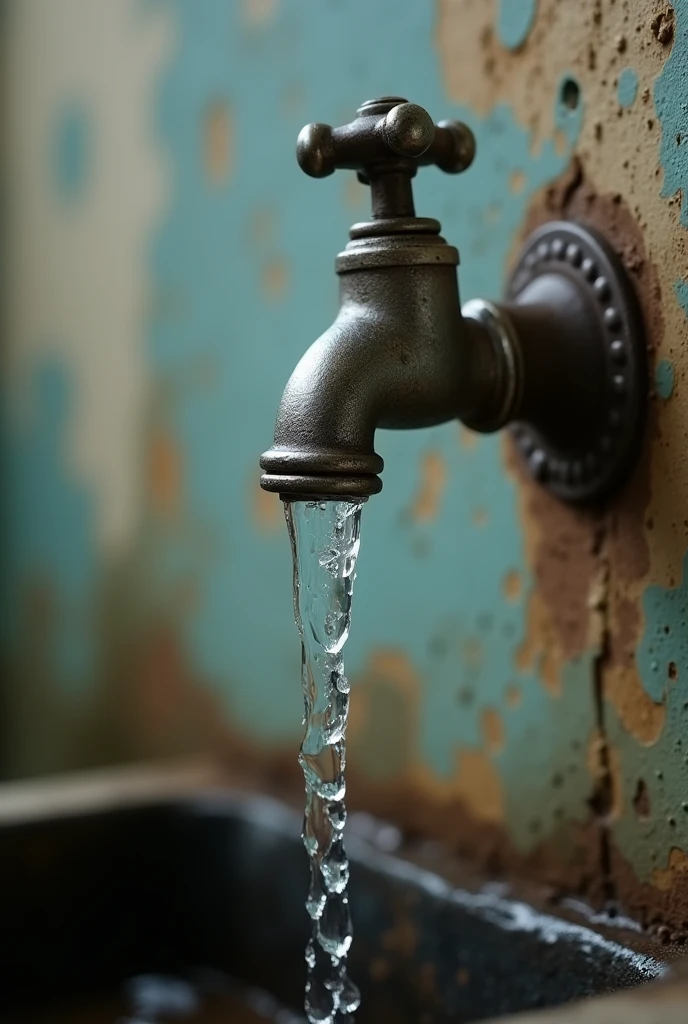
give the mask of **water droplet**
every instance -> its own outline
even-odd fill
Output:
[[[338,836],[332,844],[330,849],[323,858],[321,864],[321,870],[326,889],[330,893],[341,894],[345,889],[349,879],[349,863],[344,848],[341,836]]]
[[[346,955],[350,947],[352,939],[352,925],[347,896],[341,895],[332,895],[326,901],[321,915],[317,923],[317,937],[322,947],[333,956],[341,958]]]

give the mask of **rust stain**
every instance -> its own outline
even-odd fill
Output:
[[[381,947],[389,952],[397,953],[407,959],[412,958],[417,949],[419,936],[416,928],[410,918],[406,916],[400,916],[394,926],[383,933],[381,937]]]
[[[522,595],[522,582],[520,573],[516,569],[511,569],[505,575],[503,579],[503,593],[506,599],[511,602],[515,602],[519,601]]]
[[[654,869],[652,876],[652,882],[655,887],[662,892],[671,893],[680,881],[684,884],[688,882],[688,854],[678,847],[672,847],[669,853],[667,867],[663,869]]]
[[[645,690],[640,679],[635,658],[635,652],[641,628],[641,617],[638,602],[619,594],[613,604],[608,642],[609,652],[604,674],[604,694],[614,707],[625,730],[641,744],[650,745],[656,742],[663,730],[666,717],[666,706],[652,700]]]
[[[216,100],[211,103],[205,114],[204,137],[205,171],[208,179],[213,185],[218,186],[225,184],[228,180],[231,172],[233,154],[232,137],[232,118],[227,102],[223,100]]]
[[[170,433],[162,428],[154,432],[149,442],[147,456],[147,477],[149,498],[153,509],[159,516],[168,517],[176,512],[180,504],[182,488],[182,475],[181,455],[179,449]]]
[[[526,186],[526,176],[522,170],[515,170],[511,172],[509,179],[509,189],[514,194],[520,194]]]
[[[471,430],[462,424],[459,424],[459,440],[461,447],[467,451],[473,451],[477,448],[480,436],[479,434]]]
[[[417,726],[421,687],[419,678],[408,656],[403,651],[389,650],[378,650],[371,655],[361,676],[356,682],[356,700],[352,701],[348,733],[351,758],[369,778],[379,782],[402,776],[415,759]]]
[[[505,700],[509,708],[514,709],[518,708],[522,702],[522,691],[517,685],[512,684],[507,687],[505,694]]]
[[[504,747],[504,724],[497,710],[493,708],[489,707],[483,710],[481,716],[481,725],[483,737],[488,753],[493,754],[499,753]]]
[[[263,27],[270,23],[276,16],[278,8],[278,0],[243,0],[243,12],[246,23],[251,27]]]
[[[253,515],[254,523],[261,532],[268,534],[273,534],[279,530],[283,524],[281,502],[278,495],[264,490],[260,486],[259,477],[253,477],[251,488],[253,499]]]
[[[420,474],[421,478],[418,492],[414,501],[412,509],[412,517],[417,522],[430,522],[436,519],[440,509],[442,497],[446,486],[447,476],[447,470],[444,458],[439,451],[428,451],[422,457],[420,467]]]
[[[488,755],[484,751],[464,748],[457,753],[458,773],[452,787],[455,794],[475,818],[479,821],[497,824],[504,820],[504,797],[500,774]]]
[[[267,263],[263,269],[261,284],[263,292],[270,300],[274,301],[282,299],[287,289],[289,276],[286,262],[280,258],[274,258]]]

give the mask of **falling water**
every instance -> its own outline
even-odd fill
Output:
[[[299,758],[306,782],[306,807],[302,837],[310,859],[310,884],[306,905],[314,929],[306,950],[307,975],[305,1009],[310,1024],[349,1024],[360,1001],[359,992],[346,973],[346,960],[353,936],[347,889],[349,866],[343,842],[343,831],[346,819],[345,792],[346,731],[349,703],[349,684],[344,673],[342,652],[349,632],[352,595],[360,533],[361,503],[341,501],[325,502],[302,501],[284,503],[294,562],[294,612],[302,643],[302,674],[305,732]]]

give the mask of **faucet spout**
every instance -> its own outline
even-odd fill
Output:
[[[373,449],[376,428],[409,429],[430,426],[470,414],[494,382],[482,369],[480,337],[461,315],[456,270],[458,252],[439,237],[438,222],[407,219],[417,229],[395,234],[371,234],[373,224],[353,229],[354,240],[339,257],[340,311],[334,323],[305,353],[287,383],[277,415],[274,446],[261,457],[262,486],[287,498],[367,497],[380,491],[383,460]]]

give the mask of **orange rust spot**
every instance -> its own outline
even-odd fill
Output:
[[[507,687],[505,694],[505,701],[510,708],[515,709],[519,707],[522,701],[522,691],[517,685],[512,684]]]
[[[373,654],[356,686],[356,699],[351,702],[348,733],[351,753],[361,771],[371,780],[381,782],[400,777],[411,765],[415,756],[415,741],[417,729],[420,682],[408,657],[403,651],[379,650]]]
[[[275,16],[277,12],[278,0],[243,0],[243,8],[244,18],[247,24],[252,27],[262,27],[269,23]]]
[[[410,917],[402,916],[395,925],[381,935],[381,945],[385,950],[398,953],[403,957],[409,959],[414,955],[418,945],[418,932]]]
[[[615,710],[625,731],[642,744],[653,745],[662,733],[666,717],[666,707],[664,703],[657,703],[646,693],[639,676],[635,653],[642,626],[639,601],[614,593],[610,604],[609,627],[611,655],[603,676],[604,694]]]
[[[477,819],[487,822],[498,823],[504,819],[504,800],[501,779],[492,761],[484,751],[465,748],[458,752],[457,758],[458,766],[458,776],[452,786],[452,790]]]
[[[344,177],[343,190],[343,197],[346,206],[352,208],[358,208],[366,201],[368,191],[367,187],[360,183],[355,175],[348,175]]]
[[[481,724],[484,741],[488,751],[491,754],[499,753],[504,748],[504,728],[502,720],[498,712],[493,708],[488,707],[484,709],[481,715]]]
[[[253,515],[255,524],[260,531],[266,533],[275,533],[280,527],[283,521],[281,503],[277,494],[265,491],[260,487],[259,478],[256,478],[252,486],[253,496]]]
[[[509,180],[509,188],[512,193],[517,194],[521,193],[525,187],[526,179],[524,172],[520,170],[514,170],[511,174]]]
[[[277,300],[283,297],[287,287],[288,281],[288,272],[286,263],[281,258],[275,258],[267,263],[263,269],[262,280],[262,288],[267,297],[272,300]]]
[[[370,673],[378,677],[392,682],[406,693],[415,696],[419,694],[419,682],[418,677],[408,657],[404,652],[391,649],[383,649],[373,653],[370,659]]]
[[[609,667],[604,677],[604,690],[605,696],[613,706],[625,730],[639,742],[649,747],[656,742],[662,733],[666,717],[666,706],[654,702],[644,689],[638,675],[635,665]]]
[[[472,431],[464,425],[460,423],[459,428],[459,435],[461,447],[469,451],[474,451],[478,444],[479,436],[476,432]]]
[[[522,592],[522,585],[520,573],[516,569],[511,569],[505,575],[503,579],[503,592],[505,597],[508,601],[515,602],[520,599]]]
[[[486,526],[489,519],[488,511],[483,507],[474,508],[471,519],[474,526],[481,527]]]
[[[217,186],[225,184],[230,175],[232,159],[232,122],[230,112],[225,100],[216,100],[208,108],[205,115],[204,136],[205,168],[208,181]]]
[[[681,881],[680,876],[688,876],[688,854],[678,847],[672,847],[669,854],[668,863],[666,869],[654,869],[652,876],[652,884],[661,891],[666,892],[679,885]],[[685,878],[682,883],[685,884]]]
[[[147,471],[148,487],[151,503],[155,512],[164,516],[169,516],[178,508],[182,486],[181,456],[173,438],[167,431],[161,429],[153,434],[148,446]]]
[[[555,151],[558,156],[563,156],[566,154],[568,147],[568,141],[564,132],[559,129],[557,129],[554,134],[554,145]]]
[[[412,513],[413,519],[418,522],[428,522],[436,519],[440,508],[441,499],[446,485],[447,473],[445,461],[440,452],[430,451],[424,454],[421,460],[421,480],[419,490],[413,504]]]

